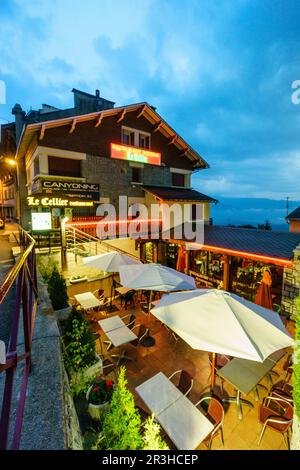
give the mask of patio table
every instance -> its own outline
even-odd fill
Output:
[[[179,450],[194,450],[206,438],[213,429],[213,425],[195,405],[184,395],[180,391],[162,372],[160,372],[136,388],[136,390],[151,411]]]
[[[105,333],[109,331],[111,331],[118,328],[126,326],[122,319],[117,315],[116,315],[109,318],[97,321],[99,325]]]
[[[119,287],[114,290],[122,296],[126,295],[126,293],[127,293],[133,290],[133,289],[125,287]]]
[[[99,307],[103,305],[103,301],[101,301],[91,292],[87,292],[83,293],[74,295],[75,298],[78,302],[85,310],[92,309],[96,307]]]
[[[239,419],[243,419],[242,404],[252,407],[254,406],[251,402],[240,397],[241,393],[247,395],[255,388],[266,374],[271,371],[276,364],[285,353],[282,349],[274,353],[263,362],[251,361],[244,359],[234,358],[218,371],[217,374],[231,384],[237,391],[236,396],[223,399],[224,402],[232,403],[236,403]]]
[[[115,316],[110,318],[98,321],[98,323],[103,330],[106,336],[108,337],[110,344],[117,348],[121,346],[137,339],[137,337],[130,328],[127,327],[123,321],[119,316]],[[126,357],[124,352],[122,352],[118,354],[113,354],[112,357],[117,357],[119,365],[120,360]]]

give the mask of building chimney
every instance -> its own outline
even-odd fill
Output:
[[[15,119],[16,137],[16,145],[18,145],[19,141],[25,122],[25,116],[26,114],[24,110],[23,112],[21,105],[16,103],[12,110],[12,114],[15,115]]]

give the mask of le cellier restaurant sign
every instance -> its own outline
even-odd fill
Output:
[[[73,198],[94,201],[99,201],[100,191],[99,184],[93,183],[86,183],[74,181],[67,181],[52,179],[43,179],[38,182],[38,187],[36,187],[34,192],[41,192],[48,195],[53,195],[53,197]]]
[[[37,206],[44,207],[92,207],[94,204],[93,200],[77,200],[73,198],[53,197],[47,197],[43,196],[39,197],[31,196],[27,196],[27,203],[29,207],[39,207]]]

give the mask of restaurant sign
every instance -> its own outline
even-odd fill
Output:
[[[39,207],[37,206],[46,207],[93,207],[93,201],[88,200],[76,200],[68,198],[54,197],[36,197],[31,196],[27,197],[28,207]]]
[[[100,191],[99,184],[95,183],[87,183],[72,181],[68,181],[49,179],[42,179],[41,182],[41,190],[49,194],[61,195],[73,197],[78,198],[82,198],[91,200],[98,201],[100,196],[99,189]]]
[[[113,158],[141,163],[156,165],[161,165],[161,153],[135,147],[130,147],[130,146],[111,143],[111,158]]]

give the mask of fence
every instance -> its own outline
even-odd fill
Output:
[[[9,335],[9,339],[5,364],[0,364],[0,374],[5,374],[5,380],[2,401],[0,423],[0,449],[6,449],[9,447],[14,450],[18,449],[20,443],[28,380],[31,368],[31,350],[38,296],[35,251],[35,240],[19,226],[20,256],[16,263],[9,272],[0,286],[0,305],[11,291],[15,288],[15,298],[13,311],[1,312],[1,315],[7,315],[12,314],[12,322]],[[24,370],[22,375],[21,386],[19,391],[14,422],[12,424],[12,408],[14,379],[17,366],[21,361],[24,365]],[[23,326],[24,342],[22,337],[22,352],[16,350],[21,347],[17,345],[20,331],[21,321]],[[11,425],[13,425],[12,438],[10,445],[8,443]]]

